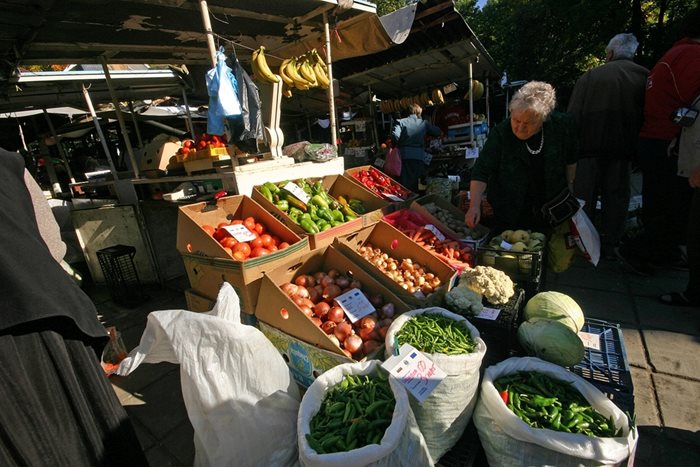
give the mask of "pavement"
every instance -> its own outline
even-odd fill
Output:
[[[580,304],[587,317],[621,324],[632,379],[636,420],[640,436],[635,459],[635,466],[700,466],[700,327],[700,309],[675,307],[659,304],[656,297],[665,292],[683,290],[687,280],[687,272],[659,271],[653,277],[641,277],[628,272],[618,261],[602,259],[596,268],[579,258],[569,270],[560,274],[548,273],[545,289],[561,291],[570,295]],[[158,364],[143,364],[128,377],[110,377],[114,389],[134,424],[140,441],[148,459],[153,466],[192,466],[194,457],[193,432],[183,403],[177,364],[162,363]],[[184,275],[162,286],[148,285],[143,287],[150,298],[136,308],[128,309],[115,304],[104,286],[86,286],[86,290],[97,306],[102,321],[107,325],[116,325],[128,350],[138,345],[148,314],[153,310],[186,309],[184,290],[189,286]]]

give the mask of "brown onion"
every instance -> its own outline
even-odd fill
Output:
[[[337,324],[334,330],[333,334],[337,337],[340,342],[344,342],[348,337],[352,335],[352,326],[346,322],[342,322]]]
[[[330,285],[335,284],[335,279],[332,277],[328,275],[327,275],[323,277],[319,283],[323,286],[326,287]]]
[[[311,320],[314,324],[315,325],[319,327],[321,326],[322,322],[319,318],[314,316],[314,317],[311,318]]]
[[[345,356],[349,358],[349,359],[353,359],[353,355],[348,350],[344,349],[342,349],[343,352]]]
[[[375,328],[360,328],[358,334],[361,338],[363,341],[372,340],[378,340],[381,338]]]
[[[320,284],[321,281],[324,276],[326,276],[326,273],[321,271],[314,273],[313,276],[316,281],[316,284]]]
[[[332,321],[326,321],[321,324],[321,329],[327,334],[333,334],[334,330],[336,326],[336,323]]]
[[[378,341],[374,340],[368,340],[363,343],[363,344],[362,348],[365,355],[369,355],[373,353],[379,349],[381,347],[382,343]]]
[[[311,318],[314,316],[313,313],[313,311],[310,307],[306,306],[300,306],[301,311],[307,316]]]
[[[322,298],[321,296],[321,292],[320,292],[314,287],[308,287],[307,290],[309,294],[309,298],[312,302],[317,303]]]
[[[361,338],[357,335],[350,335],[345,339],[343,343],[344,349],[353,354],[357,352],[362,346],[363,342]]]
[[[349,285],[350,288],[353,289],[362,289],[362,285],[360,281],[358,280],[352,280]]]
[[[327,316],[328,312],[331,307],[327,302],[322,301],[315,304],[313,309],[316,316],[320,318],[324,318]]]
[[[288,282],[281,285],[280,288],[285,294],[291,297],[295,296],[298,290],[298,285],[294,284]]]
[[[309,294],[310,296],[308,289],[304,286],[300,286],[302,285],[298,286],[297,292],[296,294],[298,297],[309,298]]]
[[[295,284],[300,286],[309,287],[315,285],[315,282],[312,276],[311,276],[303,274],[298,276],[297,276],[294,281]]]
[[[345,315],[343,309],[337,306],[332,306],[329,310],[327,314],[327,319],[336,323],[340,323],[344,321]]]
[[[322,295],[325,300],[330,302],[331,301],[337,297],[341,292],[341,288],[334,284],[332,284],[327,286],[323,289],[323,291]]]
[[[336,269],[332,269],[328,271],[327,275],[331,277],[332,278],[337,278],[340,274]]]
[[[307,298],[296,296],[298,297],[294,298],[294,302],[297,306],[302,307],[304,306],[309,308],[312,309],[315,305],[312,301]]]
[[[377,323],[377,319],[374,315],[369,315],[364,317],[359,321],[358,326],[358,327],[362,329],[365,328],[372,330],[376,327]]]

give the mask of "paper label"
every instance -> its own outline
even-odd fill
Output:
[[[431,224],[427,224],[429,225],[425,225],[425,229],[426,229],[433,233],[438,240],[440,241],[444,241],[446,237],[445,236],[438,228]]]
[[[496,320],[498,317],[501,311],[500,309],[488,308],[490,307],[484,307],[483,309],[476,317],[481,319],[490,320]]]
[[[242,224],[237,224],[233,225],[229,225],[223,227],[229,234],[239,242],[248,242],[253,240],[257,237],[251,231]]]
[[[383,192],[381,194],[391,201],[400,202],[404,201],[404,199],[395,195],[389,193]]]
[[[505,250],[510,251],[512,248],[512,244],[509,243],[505,241],[502,241],[500,245],[501,248]]]
[[[304,203],[308,203],[310,197],[303,189],[293,182],[289,182],[283,187]]]
[[[360,319],[374,312],[376,309],[371,303],[363,292],[359,289],[352,289],[349,291],[336,297],[335,299],[338,304],[344,311],[352,323],[354,323]]]
[[[381,158],[377,158],[374,162],[374,165],[379,168],[383,168],[385,164],[385,160]]]
[[[465,159],[474,159],[479,157],[479,151],[478,147],[473,148],[469,147],[465,149]]]
[[[601,350],[600,339],[600,335],[581,331],[578,334],[585,347],[593,349],[599,351]]]
[[[382,365],[382,366],[405,387],[421,404],[448,375],[423,354],[408,344],[405,344],[400,347],[399,355],[388,358]]]

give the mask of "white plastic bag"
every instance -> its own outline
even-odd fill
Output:
[[[465,322],[473,339],[477,345],[474,353],[461,355],[449,355],[430,353],[424,354],[448,375],[435,389],[423,403],[419,404],[415,398],[409,397],[415,417],[428,446],[432,459],[436,462],[458,442],[470,420],[476,403],[481,363],[486,351],[486,346],[477,329],[465,318],[442,308],[433,307],[410,311],[398,316],[388,329],[385,340],[385,350],[387,358],[393,355],[396,334],[411,317],[421,314],[430,313],[440,314],[456,321]]]
[[[637,440],[637,429],[630,430],[627,416],[599,390],[577,375],[557,365],[532,357],[517,358],[513,357],[487,368],[482,382],[480,396],[474,414],[474,422],[490,466],[550,465],[555,466],[595,466],[620,464],[633,453]],[[613,416],[616,428],[623,427],[623,436],[618,438],[596,438],[585,435],[533,428],[520,419],[505,405],[493,383],[499,377],[515,373],[521,371],[536,371],[566,382],[571,382],[596,411],[607,417]]]
[[[406,390],[398,381],[389,377],[389,382],[396,401],[392,421],[379,445],[371,444],[351,451],[328,454],[319,454],[310,447],[305,435],[310,433],[310,421],[318,411],[327,392],[341,382],[349,374],[357,375],[374,374],[380,370],[381,362],[377,360],[370,360],[365,362],[342,364],[325,372],[314,381],[305,393],[301,403],[297,425],[299,457],[302,466],[319,467],[402,466],[428,466],[432,465],[425,441],[418,427],[410,407]]]
[[[168,310],[151,312],[139,345],[121,364],[117,374],[128,375],[142,363],[155,363],[164,361],[181,364],[181,382],[184,402],[194,430],[195,466],[228,466],[237,465],[254,466],[293,465],[297,459],[296,426],[300,397],[299,392],[281,355],[259,330],[240,323],[240,301],[230,284],[224,282],[219,292],[217,303],[212,311],[205,313],[195,313],[184,310]]]
[[[583,209],[583,204],[580,209],[574,215],[570,220],[570,231],[577,245],[588,261],[595,265],[598,264],[600,257],[600,238],[597,230]]]

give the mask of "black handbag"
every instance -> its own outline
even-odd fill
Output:
[[[580,208],[580,204],[578,200],[571,192],[568,188],[564,188],[559,194],[542,206],[541,211],[544,217],[549,223],[552,226],[556,226],[572,218]]]

